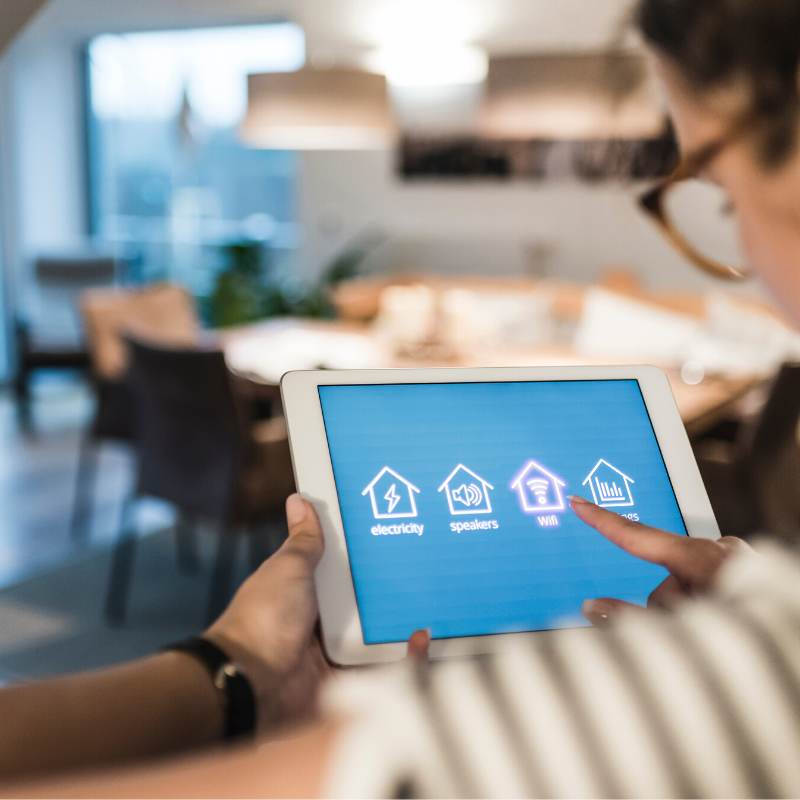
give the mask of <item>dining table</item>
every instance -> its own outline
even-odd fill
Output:
[[[581,353],[568,343],[503,344],[458,354],[451,353],[435,345],[420,348],[415,352],[399,353],[384,340],[374,325],[354,321],[293,318],[270,319],[248,325],[219,330],[214,333],[215,344],[224,350],[229,369],[248,383],[257,397],[266,402],[274,402],[280,398],[279,384],[283,374],[292,370],[322,369],[499,367],[586,366],[630,363],[618,357],[605,357]],[[696,382],[687,383],[679,370],[669,365],[657,365],[664,369],[690,439],[697,439],[724,419],[737,416],[746,405],[752,405],[763,392],[768,380],[764,375],[743,373],[706,375]]]

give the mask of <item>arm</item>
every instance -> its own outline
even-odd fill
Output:
[[[221,739],[224,728],[224,703],[205,668],[188,654],[169,652],[110,669],[13,686],[0,690],[0,774],[4,779],[47,771],[112,763],[128,759],[165,755]],[[286,502],[290,536],[282,548],[247,580],[222,616],[204,635],[241,667],[251,682],[257,700],[259,727],[263,731],[307,719],[315,712],[319,686],[328,669],[313,629],[318,615],[312,575],[325,546],[313,507],[295,495]]]
[[[6,779],[32,773],[79,767],[171,752],[213,741],[222,736],[224,717],[221,700],[204,667],[190,656],[179,653],[165,653],[118,667],[5,688],[0,693],[0,774]]]
[[[317,797],[324,793],[328,767],[344,723],[340,720],[328,719],[315,722],[284,739],[257,744],[246,744],[227,750],[193,755],[156,764],[137,765],[126,768],[5,785],[0,790],[0,795],[14,797],[229,797]],[[408,657],[418,662],[426,662],[431,632],[420,630],[411,635],[408,645]]]
[[[665,607],[682,598],[707,591],[723,563],[736,554],[751,549],[744,541],[735,537],[723,537],[716,541],[679,535],[656,529],[628,519],[577,496],[570,498],[571,508],[579,518],[626,552],[635,557],[665,567],[671,574],[650,594],[647,607]],[[639,608],[633,604],[613,598],[600,598],[585,601],[581,613],[596,626],[604,625],[615,615],[626,608]]]
[[[242,798],[261,797],[270,798],[319,797],[324,790],[325,770],[332,753],[340,726],[333,722],[324,722],[298,731],[290,738],[257,745],[241,745],[231,749],[192,755],[155,764],[135,765],[106,771],[42,779],[32,782],[6,784],[0,787],[0,796],[19,798],[25,797],[98,798],[130,797],[141,798],[198,797]]]

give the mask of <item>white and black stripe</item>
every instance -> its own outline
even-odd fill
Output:
[[[335,710],[353,712],[353,696],[358,695],[360,709],[336,757],[328,788],[333,796],[594,797],[800,797],[800,568],[791,555],[767,548],[756,565],[735,565],[713,598],[685,603],[676,613],[632,614],[607,631],[573,630],[510,638],[507,647],[495,655],[439,661],[416,671],[406,664],[342,680],[328,698]],[[381,778],[358,782],[367,759],[381,766],[371,772]]]

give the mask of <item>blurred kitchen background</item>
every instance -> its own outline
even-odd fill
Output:
[[[754,284],[716,283],[685,260],[642,212],[636,198],[677,163],[677,146],[644,50],[629,26],[630,0],[287,0],[21,0],[0,16],[0,251],[3,324],[0,333],[0,678],[9,679],[106,663],[140,654],[197,630],[254,564],[277,547],[285,533],[279,507],[291,484],[277,382],[287,369],[341,367],[655,363],[667,371],[723,532],[747,536],[768,528],[792,541],[800,529],[798,436],[800,341]],[[684,235],[707,256],[740,266],[732,210],[714,190],[693,185],[669,200]],[[196,462],[181,473],[180,448],[193,437],[190,420],[204,430],[220,428],[219,443],[193,458],[232,466],[215,479],[220,498],[197,497]],[[137,435],[135,397],[161,397],[154,421],[174,432],[158,443]],[[192,401],[162,397],[170,374],[179,375]],[[236,415],[247,424],[231,435],[229,422]],[[171,480],[159,484],[163,458]]]

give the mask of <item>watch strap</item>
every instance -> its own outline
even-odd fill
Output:
[[[201,636],[163,647],[164,651],[182,652],[192,656],[206,668],[216,688],[223,694],[225,711],[225,738],[233,738],[244,735],[253,735],[256,723],[256,708],[255,697],[250,682],[244,674],[231,660],[223,650]]]

